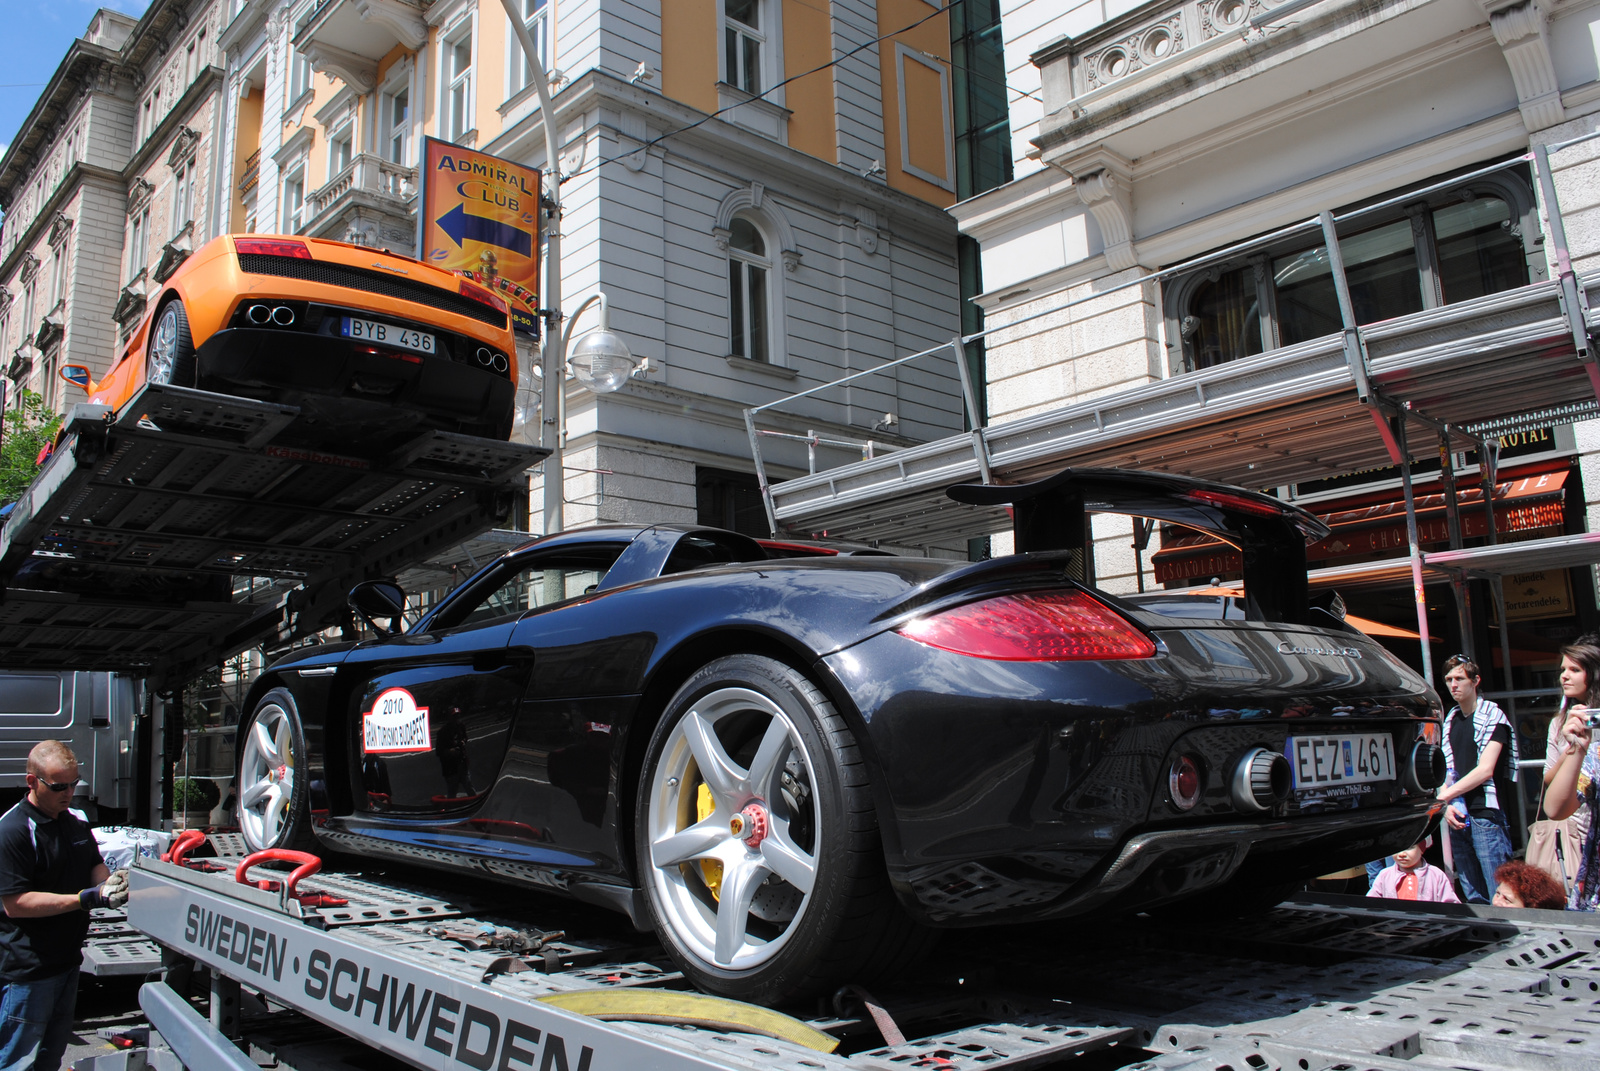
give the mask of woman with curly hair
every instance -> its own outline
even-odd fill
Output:
[[[1561,884],[1542,869],[1514,859],[1500,866],[1494,874],[1497,885],[1492,902],[1495,906],[1563,910],[1567,905],[1567,894]]]
[[[1600,647],[1576,645],[1563,648],[1560,681],[1563,695],[1567,702],[1566,719],[1560,733],[1562,754],[1547,785],[1544,800],[1545,813],[1560,822],[1586,804],[1592,817],[1600,813],[1596,796],[1600,789],[1600,747],[1589,724],[1590,714],[1600,715]],[[1594,911],[1600,902],[1600,822],[1591,821],[1580,856],[1569,904],[1575,910]]]

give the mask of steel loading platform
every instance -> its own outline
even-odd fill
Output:
[[[0,529],[0,668],[112,670],[149,677],[153,683],[175,682],[248,646],[303,637],[337,622],[348,589],[363,579],[392,574],[487,531],[508,514],[514,494],[526,492],[525,472],[549,452],[544,448],[435,431],[422,432],[375,457],[305,446],[297,407],[176,387],[150,385],[114,414],[105,406],[78,405],[65,423],[59,445]]]
[[[635,933],[621,918],[574,902],[474,884],[470,897],[429,874],[309,873],[294,884],[287,871],[240,865],[242,857],[222,855],[181,865],[141,859],[132,873],[131,925],[214,972],[212,1026],[183,1005],[197,1033],[288,1068],[371,1066],[373,1049],[416,1068],[498,1067],[572,1071],[693,1067],[807,1071],[1133,1067],[1144,1071],[1391,1071],[1451,1068],[1589,1071],[1600,1061],[1600,919],[1587,914],[1418,905],[1343,897],[1311,897],[1236,921],[1195,906],[1148,918],[948,932],[908,987],[867,994],[841,991],[832,1002],[775,1010],[701,997],[689,991],[649,935]],[[170,988],[147,985],[145,1005],[158,1029],[181,1033]],[[175,1050],[206,1051],[196,1038],[172,1038]]]

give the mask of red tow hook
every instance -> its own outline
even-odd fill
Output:
[[[205,842],[207,838],[205,832],[198,830],[190,829],[182,832],[171,845],[168,851],[160,856],[160,861],[182,866],[190,865],[186,859],[187,853]]]
[[[318,872],[323,864],[321,859],[308,853],[284,849],[266,849],[247,856],[239,863],[235,871],[236,883],[251,885],[268,892],[275,892],[282,888],[304,906],[315,908],[345,906],[349,901],[318,893],[297,893],[297,886],[300,881]],[[280,861],[298,864],[284,884],[268,878],[252,882],[245,877],[250,867],[268,861]]]

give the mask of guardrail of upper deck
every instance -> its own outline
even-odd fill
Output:
[[[757,427],[758,416],[798,401],[894,371],[916,361],[953,358],[960,383],[973,452],[984,482],[992,482],[987,440],[988,424],[978,420],[977,392],[966,357],[966,347],[976,341],[1123,291],[1183,274],[1272,245],[1304,232],[1323,231],[1325,248],[1335,225],[1402,205],[1485,175],[1532,163],[1537,173],[1532,188],[1535,209],[1542,211],[1556,238],[1547,254],[1556,259],[1555,271],[1568,280],[1572,274],[1565,246],[1563,219],[1547,155],[1600,137],[1599,131],[1534,148],[1516,156],[1407,190],[1374,203],[1342,212],[1325,211],[1275,230],[1051,306],[1004,323],[969,334],[957,334],[951,341],[743,410],[748,439],[771,532],[778,535],[778,524],[760,439],[768,437],[811,439],[809,469],[816,473],[816,445],[866,446],[865,442],[819,439],[813,431],[806,436]],[[1359,344],[1359,325],[1353,322],[1348,301],[1341,301],[1346,337],[1355,336],[1355,343],[1346,346],[1362,401],[1366,403],[1365,347]],[[1330,255],[1330,267],[1337,291],[1349,292],[1342,256]],[[1575,299],[1564,292],[1562,302],[1577,325],[1574,303],[1583,301],[1581,287]],[[1591,373],[1600,394],[1600,373]],[[1584,345],[1579,352],[1588,356]]]

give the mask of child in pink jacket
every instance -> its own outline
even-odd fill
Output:
[[[1412,847],[1394,854],[1395,865],[1383,869],[1367,894],[1372,897],[1445,903],[1460,903],[1449,876],[1443,870],[1428,863],[1424,857],[1424,850],[1432,844],[1431,835]]]

